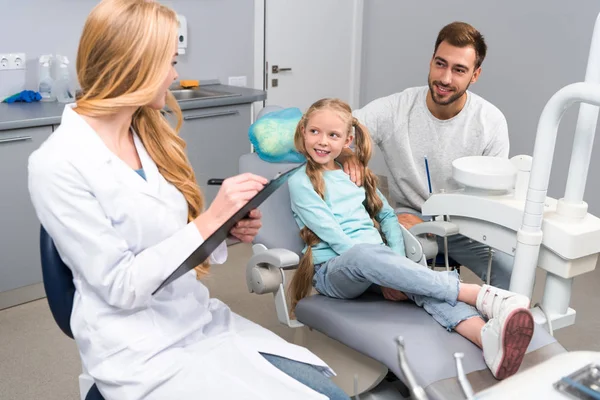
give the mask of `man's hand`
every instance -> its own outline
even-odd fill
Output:
[[[397,217],[399,222],[402,226],[408,230],[413,227],[413,226],[423,222],[423,220],[417,216],[413,214],[406,213],[404,214],[398,214]]]
[[[249,213],[248,218],[240,220],[230,231],[229,233],[233,236],[245,243],[251,243],[254,238],[258,232],[262,225],[261,220],[262,215],[258,209],[254,209]]]
[[[355,183],[358,186],[362,186],[363,182],[363,178],[362,173],[364,166],[359,162],[357,158],[354,154],[349,148],[345,148],[337,159],[343,166],[344,172],[350,176],[351,181]]]
[[[408,297],[401,291],[394,289],[385,287],[381,287],[382,292],[385,299],[392,301],[404,301],[408,300]]]

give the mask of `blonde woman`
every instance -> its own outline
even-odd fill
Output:
[[[175,12],[151,0],[103,0],[93,9],[85,24],[78,49],[77,72],[82,91],[75,104],[65,107],[60,127],[29,159],[29,192],[39,220],[54,241],[61,258],[72,271],[76,288],[71,325],[84,367],[106,399],[345,399],[349,398],[329,380],[330,368],[310,351],[285,342],[276,335],[235,314],[219,300],[211,299],[200,279],[210,271],[205,263],[152,296],[156,287],[210,235],[266,183],[264,178],[248,174],[226,179],[213,203],[206,209],[178,132],[182,113],[168,88],[175,78],[177,24]],[[256,210],[230,233],[249,243],[260,228],[260,214]],[[224,243],[210,256],[211,263],[222,263],[228,254]],[[160,113],[166,103],[176,118],[176,128]]]

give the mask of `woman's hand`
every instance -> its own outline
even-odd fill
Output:
[[[261,220],[262,214],[258,209],[254,209],[249,213],[248,218],[242,220],[237,223],[235,227],[230,230],[230,234],[245,243],[251,243],[254,238],[257,234],[262,225]]]
[[[195,222],[203,238],[207,238],[232,216],[238,211],[253,197],[261,190],[267,182],[267,179],[250,173],[245,173],[224,180],[218,193],[210,206],[206,211],[196,218]],[[255,221],[250,225],[256,225]]]

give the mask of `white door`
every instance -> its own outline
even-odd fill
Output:
[[[255,0],[256,14],[257,44],[255,48],[256,87],[267,89],[267,99],[265,104],[287,107],[297,107],[304,111],[313,103],[322,97],[337,97],[349,103],[351,107],[357,107],[360,83],[360,60],[362,37],[362,20],[363,0]],[[263,39],[261,48],[261,34]]]

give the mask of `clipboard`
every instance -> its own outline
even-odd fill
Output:
[[[283,173],[278,175],[264,186],[263,189],[252,198],[239,210],[222,225],[199,246],[177,269],[170,274],[152,294],[153,295],[166,286],[205,261],[212,253],[228,236],[230,230],[252,210],[255,209],[288,180],[292,175],[306,163],[304,163]]]

